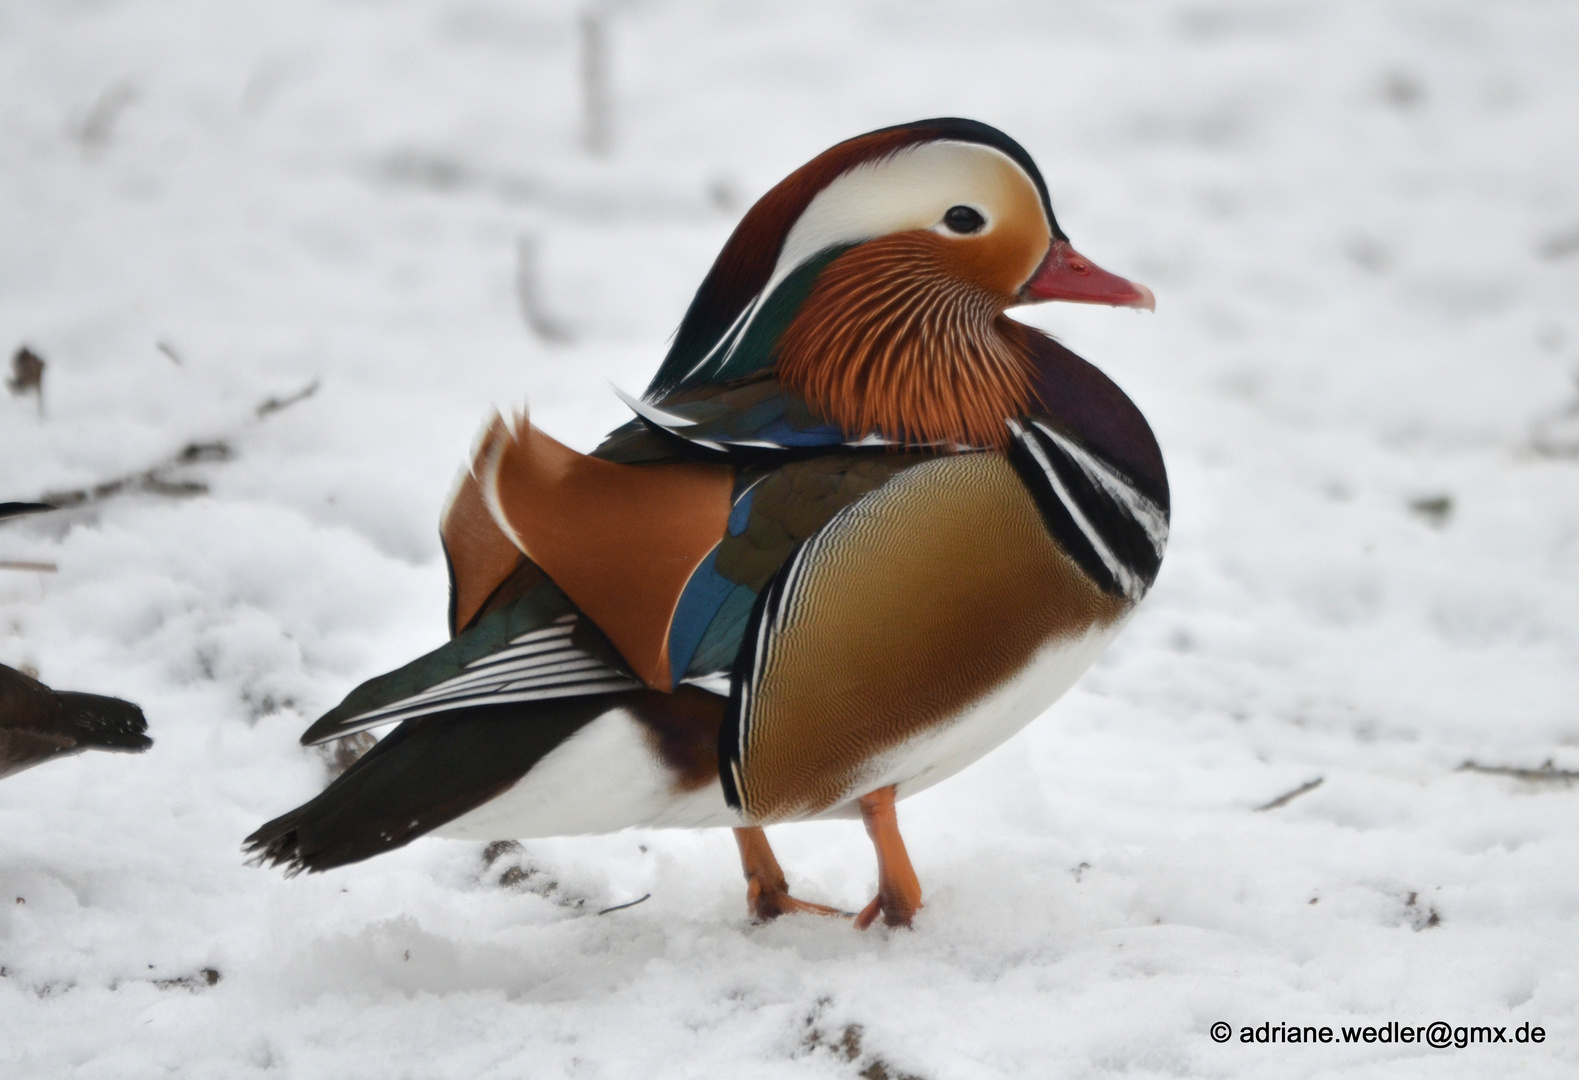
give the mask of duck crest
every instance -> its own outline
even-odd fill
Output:
[[[1003,298],[973,285],[951,270],[951,245],[932,233],[910,232],[874,240],[848,251],[825,268],[778,343],[777,374],[815,409],[853,436],[875,433],[894,444],[1004,449],[1010,437],[1004,421],[1030,410],[1035,373],[1024,327],[1002,315]]]

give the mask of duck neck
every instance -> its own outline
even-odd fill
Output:
[[[780,380],[800,393],[810,405],[855,438],[874,433],[909,446],[1004,448],[1009,437],[1004,419],[1025,413],[1035,398],[1035,369],[1023,327],[1003,315],[1006,300],[951,273],[930,233],[906,233],[868,242],[839,257],[824,270],[779,341],[775,366]]]

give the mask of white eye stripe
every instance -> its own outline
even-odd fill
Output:
[[[913,229],[929,229],[940,223],[948,210],[958,205],[970,206],[990,222],[992,205],[1004,194],[1005,166],[1034,193],[1036,185],[1024,169],[1002,152],[982,144],[940,140],[911,147],[881,161],[860,165],[836,178],[812,200],[788,234],[764,294],[771,292],[783,279],[810,258],[831,247]]]

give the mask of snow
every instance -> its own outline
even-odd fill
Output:
[[[45,399],[0,395],[0,499],[24,499],[143,471],[195,441],[225,439],[234,456],[171,470],[212,490],[189,500],[136,492],[0,528],[0,559],[57,562],[58,574],[0,570],[0,663],[35,666],[50,684],[137,699],[158,742],[144,758],[87,754],[0,783],[0,1074],[9,1077],[921,1077],[1557,1077],[1579,1064],[1578,792],[1561,782],[1461,771],[1459,765],[1579,767],[1579,9],[1558,3],[1407,0],[742,4],[715,0],[643,0],[607,9],[613,151],[599,159],[582,148],[575,4],[456,0],[223,5],[187,0],[0,5],[0,350],[27,344],[46,360]],[[1015,135],[1044,168],[1061,222],[1083,253],[1157,291],[1156,316],[1053,305],[1024,313],[1110,372],[1148,413],[1175,486],[1172,544],[1157,587],[1125,634],[1067,698],[999,751],[899,811],[927,899],[913,932],[869,931],[805,916],[752,926],[729,833],[674,831],[530,842],[485,866],[482,844],[434,839],[329,875],[289,879],[241,864],[240,838],[322,787],[328,770],[295,736],[353,685],[441,641],[446,597],[435,516],[488,407],[530,404],[539,425],[584,449],[628,414],[606,384],[640,390],[731,223],[766,186],[835,140],[884,124],[942,113],[977,116]],[[798,895],[854,909],[871,897],[875,863],[858,823],[782,826],[771,835]],[[1413,1044],[1243,1045],[1241,1026],[1422,1024],[1544,1026],[1545,1042],[1436,1050]],[[517,252],[527,249],[537,334],[517,302]],[[255,406],[317,382],[316,394],[259,419]],[[1321,785],[1273,810],[1255,809],[1319,776]]]

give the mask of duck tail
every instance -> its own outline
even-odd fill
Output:
[[[283,868],[287,876],[322,871],[357,862],[404,845],[501,794],[566,739],[623,699],[619,694],[598,694],[516,703],[475,706],[416,718],[400,724],[312,800],[262,825],[242,843],[252,865]]]

